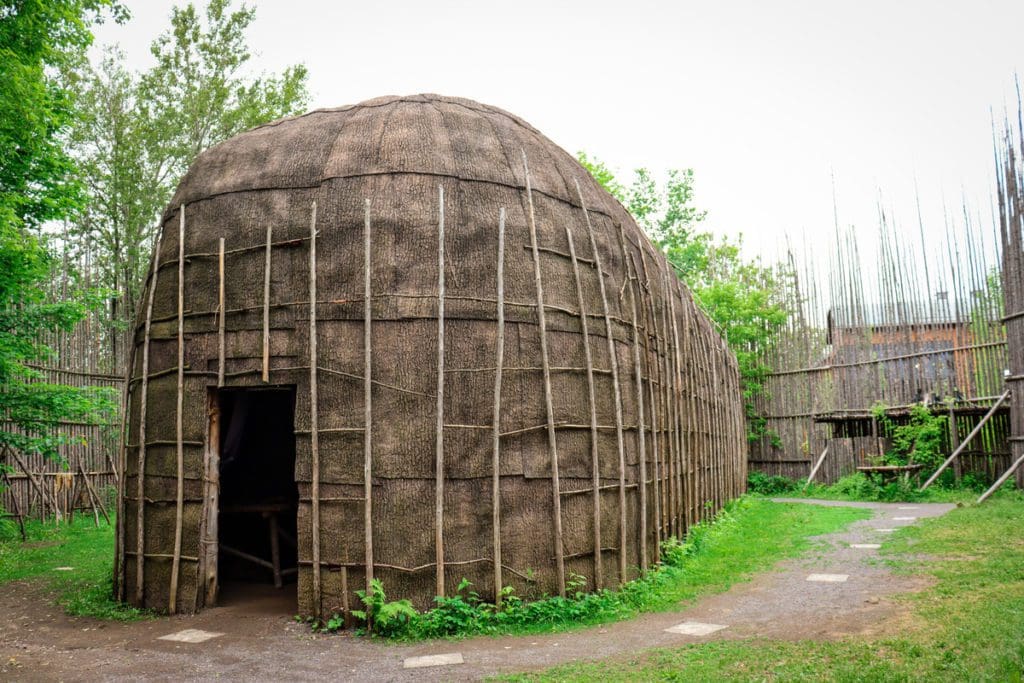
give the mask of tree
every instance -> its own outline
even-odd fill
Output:
[[[158,220],[182,175],[197,155],[210,146],[245,129],[300,111],[308,102],[305,67],[291,66],[278,76],[247,76],[241,71],[252,55],[244,34],[256,15],[251,8],[232,9],[230,0],[211,0],[202,17],[192,4],[172,10],[170,29],[158,37],[150,47],[157,64],[145,73],[133,74],[125,67],[123,53],[109,49],[99,63],[80,74],[83,117],[73,136],[73,147],[83,169],[88,199],[75,228],[81,247],[93,250],[101,284],[113,293],[109,303],[112,364],[117,364],[124,330],[129,328],[138,305]]]
[[[66,217],[82,200],[81,188],[73,176],[74,163],[62,146],[62,136],[74,119],[74,96],[61,77],[61,70],[82,56],[92,40],[91,24],[101,19],[105,10],[121,21],[127,14],[114,0],[3,0],[0,4],[0,224],[37,227],[46,221]]]
[[[707,214],[694,206],[693,169],[668,171],[666,182],[661,186],[647,169],[635,169],[633,182],[627,187],[617,181],[613,172],[603,163],[581,152],[577,155],[580,161],[601,185],[620,201],[650,238],[659,246],[681,279],[688,285],[698,303],[723,334],[737,357],[749,426],[748,438],[756,440],[768,435],[765,420],[755,414],[755,399],[765,391],[765,381],[771,369],[761,361],[789,316],[785,295],[786,269],[765,266],[758,260],[744,260],[741,251],[741,243],[714,236],[700,227]]]
[[[73,293],[64,303],[48,302],[44,287],[51,275],[51,256],[32,233],[48,221],[67,218],[82,202],[81,187],[74,176],[75,162],[63,147],[63,139],[76,114],[75,99],[63,72],[68,66],[82,59],[92,39],[90,27],[106,11],[123,20],[125,11],[113,0],[5,0],[0,6],[0,415],[0,450],[5,455],[11,450],[57,457],[59,445],[70,439],[60,428],[67,421],[103,421],[111,405],[108,397],[93,391],[46,383],[32,364],[49,360],[53,353],[41,339],[54,332],[70,330],[84,315],[93,298],[86,292]]]

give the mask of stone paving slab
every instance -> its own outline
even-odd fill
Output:
[[[442,666],[460,665],[464,663],[463,657],[461,653],[444,653],[440,654],[419,656],[405,658],[403,662],[403,669],[409,669]]]
[[[806,581],[813,582],[838,583],[846,582],[849,577],[847,574],[814,573],[807,576]]]
[[[727,625],[687,621],[666,629],[665,632],[684,635],[701,636],[705,636],[720,630],[727,628]]]
[[[158,640],[189,643],[201,643],[225,635],[222,633],[214,632],[197,629],[184,629],[184,630],[158,637]]]

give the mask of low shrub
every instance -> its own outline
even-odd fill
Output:
[[[769,496],[791,493],[800,490],[802,483],[780,475],[770,475],[760,472],[750,472],[748,476],[748,492]]]

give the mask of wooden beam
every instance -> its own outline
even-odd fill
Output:
[[[546,415],[546,427],[551,465],[553,538],[556,564],[556,578],[560,597],[565,597],[565,581],[564,548],[562,529],[559,467],[551,382],[551,374],[547,341],[546,321],[543,288],[534,205],[532,201],[532,183],[525,150],[522,150],[522,156],[527,197],[530,239],[533,259],[535,288],[537,301],[538,327],[539,328]]]
[[[589,345],[589,337],[586,307],[582,287],[577,256],[571,231],[566,224],[565,232],[568,243],[573,272],[585,359],[590,427],[590,445],[592,488],[592,499],[594,571],[595,590],[601,590],[603,586],[600,497],[600,461],[598,449],[598,427],[592,354]]]
[[[1011,390],[1007,389],[974,428],[954,451],[919,489],[921,491],[927,489],[938,477],[960,454],[971,442],[977,434],[979,434],[984,426],[1002,404],[1011,395]]]
[[[371,235],[371,202],[367,198],[364,202],[364,385],[364,427],[363,431],[364,445],[364,564],[366,592],[370,593],[374,574],[373,528],[372,519],[372,426],[373,422],[372,405],[372,296],[371,286],[372,266]]]
[[[631,256],[627,254],[624,240],[621,236],[623,228],[620,223],[620,243],[627,271],[627,286],[630,302],[631,312],[632,340],[638,426],[637,439],[639,470],[640,544],[640,565],[643,572],[648,570],[647,543],[647,483],[644,397],[643,392],[643,374],[640,353],[640,343],[637,320],[636,293],[629,281]],[[632,271],[636,271],[635,266]]]
[[[310,418],[311,458],[311,501],[312,575],[313,609],[315,616],[322,617],[322,611],[320,527],[320,497],[319,493],[320,477],[319,448],[318,397],[317,307],[317,265],[316,242],[317,204],[314,200],[311,205],[310,226],[309,271],[309,304],[310,308],[309,321]]]
[[[136,506],[136,570],[135,601],[137,605],[142,606],[144,597],[144,581],[145,540],[144,526],[145,500],[144,491],[147,442],[148,390],[149,373],[150,339],[155,292],[158,282],[160,253],[163,234],[162,231],[156,242],[153,265],[153,273],[146,308],[142,356],[142,375],[140,387],[139,440],[137,457]]]
[[[218,265],[219,284],[218,289],[218,354],[217,387],[224,387],[225,363],[225,319],[226,315],[225,298],[225,240],[222,236],[219,240]]]
[[[619,500],[619,546],[618,559],[620,583],[626,583],[627,561],[626,504],[625,457],[624,440],[622,424],[622,403],[617,355],[601,261],[588,209],[581,190],[578,179],[574,181],[585,219],[588,236],[596,267],[602,304],[606,338],[613,383],[613,399],[615,411],[615,422],[618,452]]]
[[[176,464],[177,472],[175,528],[173,557],[170,580],[168,612],[172,615],[176,613],[183,527],[184,487],[183,413],[184,403],[184,276],[185,267],[184,250],[185,230],[185,205],[182,204],[179,211],[179,236],[177,308],[178,312],[177,341],[176,427]]]
[[[493,559],[495,606],[501,607],[503,582],[502,571],[501,527],[500,506],[501,502],[500,489],[501,414],[501,399],[504,359],[505,324],[504,319],[504,273],[505,227],[506,212],[504,207],[499,209],[498,232],[498,246],[496,276],[496,300],[497,329],[492,428],[492,507]]]
[[[263,300],[262,363],[262,382],[269,383],[269,375],[270,341],[269,337],[270,317],[270,297],[272,230],[272,225],[268,225],[266,235],[265,260]]]
[[[444,187],[439,184],[438,229],[438,305],[436,409],[435,456],[435,545],[436,567],[436,596],[445,596],[444,540],[443,535],[444,511],[444,340],[445,284],[444,199]]]
[[[817,460],[808,477],[808,478],[803,487],[804,490],[811,484],[824,461],[827,455],[829,448],[827,444]]]

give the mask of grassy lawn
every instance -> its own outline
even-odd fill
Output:
[[[0,531],[0,591],[3,585],[15,581],[30,581],[39,582],[53,593],[58,603],[71,615],[126,621],[145,618],[145,611],[121,605],[112,599],[112,569],[114,549],[114,527],[101,521],[97,529],[90,515],[76,515],[74,523],[57,525],[50,523],[44,524],[37,521],[26,522],[28,541],[23,544],[12,525],[5,525]],[[57,567],[71,567],[71,570],[58,570]]]
[[[509,678],[522,681],[729,680],[947,681],[976,680],[1020,681],[1024,672],[1024,499],[1018,494],[1002,494],[980,506],[970,505],[899,531],[882,548],[883,557],[898,571],[932,575],[937,583],[920,593],[903,596],[914,616],[904,630],[885,640],[848,639],[836,642],[789,642],[754,640],[710,643],[640,653],[628,659],[563,666],[542,673]]]

